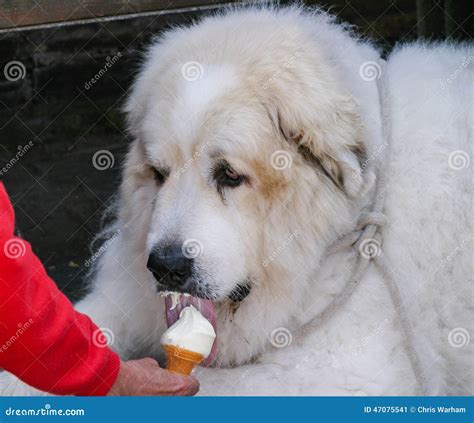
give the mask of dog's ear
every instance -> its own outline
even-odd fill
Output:
[[[135,139],[131,144],[128,151],[123,168],[121,190],[122,194],[129,196],[134,192],[139,189],[140,186],[143,186],[143,182],[152,178],[153,173],[150,169],[150,167],[146,165],[146,158],[145,149],[142,142],[138,139]]]
[[[375,179],[373,173],[362,171],[367,160],[364,130],[362,126],[357,103],[348,95],[337,95],[333,93],[330,101],[323,102],[315,109],[308,103],[293,102],[298,105],[292,108],[289,103],[282,102],[276,107],[271,108],[269,114],[278,130],[288,142],[295,143],[299,151],[304,157],[308,161],[319,167],[334,183],[351,197],[356,197],[369,191]]]

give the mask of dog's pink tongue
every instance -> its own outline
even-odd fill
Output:
[[[206,319],[212,324],[217,336],[216,321],[216,315],[214,306],[212,301],[191,296],[179,295],[179,303],[173,308],[173,299],[168,294],[165,298],[166,317],[168,328],[178,320],[181,310],[187,306],[191,305],[201,312]],[[205,359],[201,365],[206,367],[211,365],[215,359],[217,351],[216,348],[216,342],[215,340],[209,356]]]

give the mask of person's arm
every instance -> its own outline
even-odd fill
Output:
[[[199,383],[195,378],[172,374],[161,368],[155,360],[149,359],[121,362],[118,356],[106,346],[93,342],[98,336],[99,329],[87,316],[75,311],[69,300],[59,291],[26,241],[14,236],[14,212],[2,183],[0,181],[0,367],[12,373],[29,385],[49,393],[71,395],[193,395],[199,390]]]
[[[92,337],[99,330],[88,317],[75,311],[71,303],[58,289],[55,284],[47,275],[42,265],[27,242],[14,236],[14,215],[13,210],[2,184],[0,185],[0,366],[14,374],[28,384],[42,390],[57,394],[94,395],[105,395],[110,389],[118,375],[120,364],[119,356],[109,349],[93,343]]]

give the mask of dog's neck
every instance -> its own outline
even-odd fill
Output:
[[[240,303],[228,301],[217,304],[218,330],[218,352],[217,365],[222,366],[238,365],[249,361],[257,357],[267,348],[278,347],[279,340],[274,338],[279,331],[290,337],[297,334],[299,328],[312,320],[332,302],[335,296],[342,292],[348,276],[353,271],[355,256],[350,251],[330,252],[332,246],[339,237],[334,233],[334,239],[327,241],[327,245],[320,245],[316,240],[312,246],[306,245],[304,249],[299,249],[296,244],[282,252],[279,258],[287,265],[283,269],[277,261],[267,269],[266,279],[255,285],[248,296]],[[373,191],[370,191],[361,202],[353,207],[354,220],[341,222],[336,232],[341,236],[356,230],[358,218],[373,200]],[[286,253],[291,257],[281,257]]]
[[[296,286],[293,280],[282,278],[274,282],[271,290],[268,286],[258,286],[254,288],[249,296],[241,303],[234,303],[230,301],[219,303],[217,307],[218,327],[218,347],[217,366],[227,367],[241,364],[254,360],[268,348],[278,348],[281,341],[276,337],[283,336],[283,342],[292,342],[284,339],[295,335],[300,327],[314,318],[321,310],[325,309],[337,293],[341,291],[347,278],[347,273],[352,268],[354,256],[344,251],[321,259],[320,263],[306,275],[301,275]]]

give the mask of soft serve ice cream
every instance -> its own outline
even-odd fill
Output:
[[[199,353],[205,358],[209,355],[216,336],[213,326],[193,305],[186,307],[180,312],[179,319],[163,333],[161,340],[162,345],[172,345]]]
[[[179,319],[162,334],[161,341],[167,355],[167,369],[189,374],[195,366],[208,357],[211,351],[216,335],[215,331],[212,325],[194,306],[190,305],[182,309],[179,315]]]

